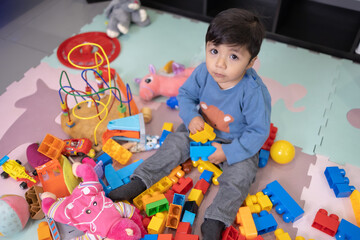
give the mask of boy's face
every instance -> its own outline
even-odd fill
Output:
[[[257,57],[253,58],[250,62],[251,56],[248,50],[244,47],[224,44],[220,44],[216,46],[211,42],[207,42],[206,47],[206,65],[209,72],[216,82],[217,82],[221,89],[227,89],[236,85],[243,77],[247,69],[252,67]]]

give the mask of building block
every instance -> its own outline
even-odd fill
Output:
[[[142,201],[144,205],[145,206],[150,203],[155,202],[157,201],[165,198],[164,194],[159,193],[161,192],[156,191],[151,194],[147,194],[143,195],[142,200]],[[145,209],[146,211],[146,206]]]
[[[130,159],[132,155],[133,154],[114,140],[110,138],[106,142],[101,149],[105,152],[111,157],[118,162],[123,165],[127,164]]]
[[[249,193],[244,202],[245,206],[248,206],[250,209],[252,214],[253,213],[260,213],[260,211],[265,210],[269,212],[272,208],[273,205],[269,197],[261,192],[259,192],[254,195],[250,195]]]
[[[276,229],[274,233],[276,238],[276,240],[291,240],[291,239],[290,235],[286,232],[284,232],[284,230],[280,228]]]
[[[259,154],[259,160],[258,167],[261,168],[265,167],[267,165],[270,154],[270,150],[260,149]]]
[[[360,239],[360,228],[344,219],[342,219],[339,225],[338,230],[335,236],[336,240],[356,240]]]
[[[189,222],[191,225],[192,226],[195,220],[196,214],[193,213],[186,210],[185,210],[182,218],[182,222]]]
[[[182,168],[182,169],[186,174],[191,172],[192,168],[192,163],[191,159],[188,159],[187,161],[181,164]]]
[[[349,186],[349,180],[346,176],[345,178],[346,173],[344,169],[341,169],[336,166],[331,166],[333,167],[327,167],[324,172],[325,176],[330,187],[334,192],[336,197],[349,197],[353,190],[355,190],[355,187],[351,186]]]
[[[171,189],[170,189],[164,193],[164,195],[170,204],[171,202],[172,204],[174,196],[175,192]]]
[[[37,229],[38,236],[38,240],[52,240],[52,237],[50,231],[49,226],[47,222],[43,221],[44,222],[40,222]]]
[[[143,226],[147,229],[148,226],[151,220],[151,217],[149,217],[145,216],[144,218],[143,216],[142,222]]]
[[[300,236],[296,236],[295,240],[306,240],[304,237]],[[308,239],[311,240],[316,240],[314,239]]]
[[[188,201],[195,201],[198,206],[200,206],[200,205],[202,201],[204,196],[201,190],[197,189],[192,189],[189,195],[188,196]]]
[[[169,210],[165,226],[167,227],[176,229],[177,228],[181,218],[182,209],[182,205],[170,204]]]
[[[197,214],[199,207],[195,201],[186,201],[183,208],[183,211],[182,216],[184,212],[186,210],[195,214]]]
[[[258,234],[257,230],[256,229],[255,223],[251,214],[250,208],[246,206],[244,207],[240,207],[237,213],[236,218],[236,223],[240,225],[239,228],[240,234],[245,236],[246,238],[247,239],[251,239],[255,238]]]
[[[291,222],[293,222],[299,219],[303,216],[304,212],[304,211],[279,183],[279,182],[275,180],[267,185],[265,189],[262,192],[266,195],[268,195],[270,199],[274,206],[276,206],[275,209],[278,214],[283,214],[283,219],[286,223]]]
[[[159,139],[159,141],[160,147],[162,145],[166,138],[171,132],[172,131],[163,130],[161,135]]]
[[[350,198],[353,209],[355,216],[356,221],[358,226],[360,226],[360,192],[358,190],[354,190],[350,196]]]
[[[238,240],[239,234],[239,233],[232,225],[228,227],[222,232],[222,236],[221,240]]]
[[[205,170],[206,170],[213,172],[214,177],[213,175],[212,181],[214,185],[219,185],[218,178],[222,173],[222,170],[221,170],[213,164],[212,163],[208,161],[199,160],[197,161],[192,161],[194,167],[198,167],[198,171],[201,172],[202,172]]]
[[[178,182],[180,178],[184,177],[185,176],[185,172],[183,171],[182,170],[181,166],[178,166],[176,167],[172,170],[168,176],[168,177],[173,183],[174,184]]]
[[[208,182],[211,183],[212,179],[212,178],[214,174],[213,172],[207,170],[203,170],[203,171],[200,176],[199,178],[200,179],[198,180],[203,179]]]
[[[212,146],[212,141],[211,141],[204,143],[194,142],[190,142],[190,157],[192,161],[196,161],[200,159],[207,161],[209,156],[216,151],[216,148]]]
[[[168,106],[172,109],[177,109],[178,107],[178,101],[176,97],[170,97],[166,102],[167,106]]]
[[[148,226],[147,227],[148,233],[151,234],[159,234],[163,233],[164,229],[165,229],[165,225],[167,217],[167,213],[165,212],[159,212],[154,216],[152,217]]]
[[[275,140],[278,129],[278,128],[273,125],[273,123],[271,123],[270,126],[270,132],[268,137],[261,149],[263,149],[269,151],[270,151],[270,149]]]
[[[170,131],[168,132],[173,132],[173,123],[165,122],[164,123],[162,128],[162,132],[164,130]]]
[[[214,130],[210,125],[205,122],[204,125],[204,129],[201,131],[199,131],[194,134],[189,133],[189,137],[196,142],[206,143],[207,141],[211,141],[215,139],[216,135],[214,132]]]
[[[173,235],[171,234],[160,234],[159,233],[158,238],[157,240],[173,240]]]
[[[192,228],[190,223],[188,222],[180,222],[177,229],[176,234],[191,234],[192,232]]]
[[[203,179],[199,179],[201,180],[198,180],[194,187],[194,189],[197,189],[202,191],[202,192],[204,196],[207,191],[210,185],[210,183]]]
[[[108,164],[104,167],[105,177],[108,183],[109,189],[111,191],[121,186],[130,182],[130,176],[133,174],[134,170],[144,161],[141,159],[137,161],[120,169],[116,171],[111,164]]]
[[[324,209],[319,209],[312,224],[312,228],[313,227],[333,237],[336,233],[339,225],[340,224],[338,216],[334,214],[330,214],[328,217],[328,212]]]
[[[277,227],[277,223],[275,219],[272,214],[268,213],[268,212],[264,210],[259,213],[259,216],[256,212],[252,214],[255,225],[259,235],[273,231],[275,231]]]
[[[175,240],[199,240],[199,236],[198,235],[186,234],[176,234],[175,236]]]
[[[158,240],[158,234],[147,234],[144,236],[145,237],[141,239],[145,240]]]
[[[55,159],[60,160],[61,153],[62,153],[64,148],[66,144],[65,141],[62,140],[50,134],[47,134],[39,146],[38,150],[37,151],[41,153],[51,159]]]
[[[260,235],[259,235],[255,238],[251,240],[264,240],[264,238]],[[242,240],[240,238],[237,240]],[[244,238],[244,240],[245,240],[245,239]]]
[[[172,186],[172,190],[176,193],[185,195],[193,186],[193,180],[189,177],[185,178],[183,177],[179,179],[177,183],[176,183]]]
[[[174,196],[172,203],[178,205],[182,206],[183,207],[185,203],[185,200],[186,196],[182,194],[175,193]]]
[[[145,209],[147,216],[151,216],[157,214],[155,213],[161,212],[168,211],[169,207],[169,203],[165,197],[161,199],[154,202],[149,203],[145,205]]]
[[[113,162],[111,158],[108,154],[104,152],[105,153],[103,153],[95,159],[97,162],[102,161],[104,167],[105,166],[108,164],[112,164]]]

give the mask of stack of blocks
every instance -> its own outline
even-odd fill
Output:
[[[334,192],[336,197],[338,198],[345,197],[349,197],[351,194],[355,189],[355,187],[351,186],[349,186],[349,179],[344,175],[346,174],[345,170],[339,168],[335,166],[331,167],[327,167],[324,173],[330,187]]]

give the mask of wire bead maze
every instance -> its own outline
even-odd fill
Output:
[[[68,61],[74,66],[80,69],[85,69],[81,72],[81,76],[85,84],[85,91],[77,90],[73,88],[66,71],[61,72],[59,83],[60,86],[59,93],[63,115],[67,117],[67,121],[66,125],[70,128],[74,127],[74,122],[71,118],[70,110],[68,104],[68,95],[73,96],[76,104],[71,111],[73,117],[82,120],[87,120],[95,118],[99,118],[99,122],[96,125],[93,132],[94,138],[94,145],[98,146],[97,131],[100,124],[107,119],[109,113],[116,99],[120,104],[118,108],[120,118],[126,116],[126,107],[123,103],[127,104],[130,117],[131,115],[131,101],[133,100],[131,91],[129,85],[126,83],[126,97],[127,101],[123,101],[121,97],[121,93],[119,89],[116,85],[115,77],[117,77],[119,82],[122,82],[118,74],[115,75],[115,71],[110,68],[109,60],[105,52],[101,46],[95,43],[84,43],[76,46],[69,51],[68,56]],[[71,61],[71,55],[74,50],[89,45],[95,46],[103,53],[104,58],[100,54],[95,51],[95,66],[79,66]],[[79,116],[75,111],[76,109],[80,109],[80,105],[88,102],[88,107],[94,106],[96,110],[96,114],[91,116]],[[97,85],[98,91],[91,85],[87,79],[87,71],[92,71],[98,84]],[[110,94],[106,103],[100,101],[107,91]],[[63,86],[63,76],[65,76],[68,84],[68,86]],[[104,62],[105,57],[106,67],[101,72],[100,68]],[[99,105],[103,106],[103,110],[99,110]],[[62,96],[61,92],[65,92],[65,97]],[[82,98],[82,101],[78,102],[78,98]],[[114,86],[112,86],[112,80],[114,80]],[[104,79],[103,73],[107,74]],[[100,58],[100,62],[98,62],[98,57]],[[107,83],[106,78],[110,84]],[[133,105],[134,108],[137,105]],[[135,115],[137,110],[135,109]]]

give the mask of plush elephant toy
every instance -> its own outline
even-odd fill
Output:
[[[112,0],[111,2],[105,10],[105,14],[109,21],[107,28],[107,35],[111,38],[115,38],[122,34],[127,34],[131,23],[134,23],[142,27],[146,26],[150,24],[150,20],[145,9],[141,8],[141,4],[139,0]]]
[[[139,211],[131,205],[121,202],[115,203],[110,199],[106,197],[101,184],[99,182],[94,169],[88,164],[73,163],[73,171],[74,175],[82,178],[83,182],[76,187],[71,195],[64,198],[57,199],[53,193],[46,192],[41,195],[42,203],[42,209],[46,215],[58,222],[70,225],[72,225],[86,234],[76,239],[82,240],[85,239],[100,239],[123,240],[138,240],[147,233],[142,223],[142,218]]]

